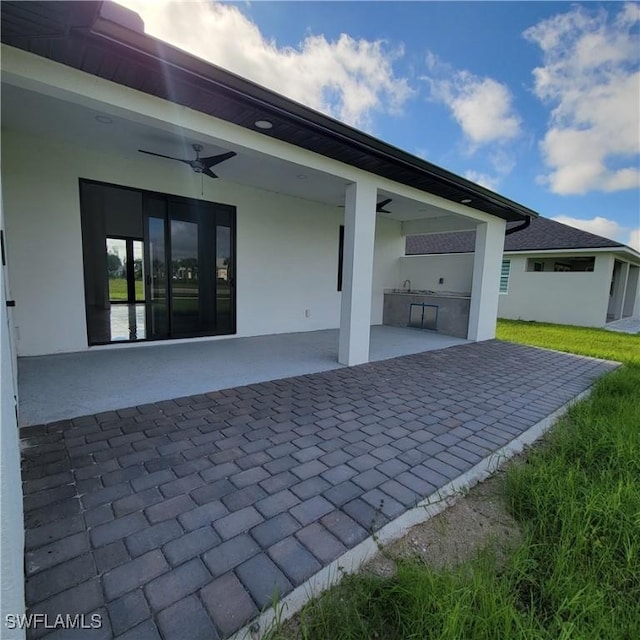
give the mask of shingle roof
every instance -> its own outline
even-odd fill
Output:
[[[543,217],[533,218],[529,227],[505,237],[504,251],[527,251],[561,249],[583,249],[625,247],[622,243],[611,240]],[[454,253],[465,253],[474,251],[475,243],[475,231],[462,231],[464,232],[441,233],[425,235],[408,236],[406,240],[406,255]],[[517,226],[509,223],[508,227]]]

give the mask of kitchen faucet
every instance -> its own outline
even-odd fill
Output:
[[[408,278],[407,280],[405,280],[402,286],[403,290],[405,287],[407,290],[411,290],[411,282]]]

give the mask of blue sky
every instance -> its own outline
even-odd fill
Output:
[[[377,137],[497,191],[545,215],[640,248],[640,2],[279,2],[263,1],[238,3],[120,0],[143,17],[147,32],[364,130]]]

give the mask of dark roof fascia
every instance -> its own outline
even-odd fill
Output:
[[[141,54],[152,56],[163,64],[217,89],[281,117],[291,120],[363,150],[405,167],[424,172],[445,183],[459,187],[474,196],[510,210],[519,217],[538,217],[537,212],[428,162],[332,118],[307,107],[240,76],[183,51],[148,35],[129,30],[99,15],[89,33]]]

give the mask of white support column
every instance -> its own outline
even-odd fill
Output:
[[[504,246],[504,237],[506,224],[504,220],[496,218],[488,222],[478,224],[476,230],[476,237],[468,334],[468,340],[479,341],[493,339],[495,334],[498,306],[500,277]]]
[[[616,299],[614,310],[614,320],[618,320],[622,318],[625,303],[625,299],[629,274],[629,262],[622,262],[619,274],[619,280],[617,284],[615,293]]]
[[[634,266],[635,276],[635,288],[632,288],[631,294],[634,300],[632,310],[632,317],[640,317],[640,265]]]
[[[343,271],[338,362],[351,366],[368,362],[371,316],[372,288],[377,188],[374,182],[362,180],[347,187],[345,202],[345,223],[343,261]]]

